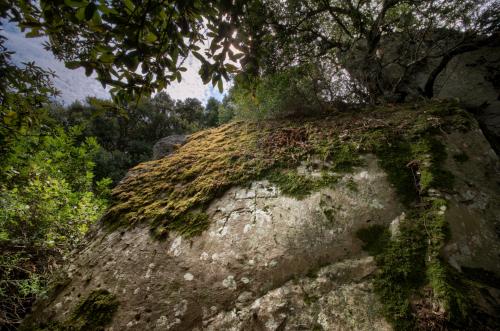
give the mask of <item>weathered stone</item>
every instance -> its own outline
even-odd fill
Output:
[[[185,135],[172,135],[163,138],[157,141],[153,147],[153,158],[154,160],[162,158],[174,152],[176,148],[177,148],[186,142],[187,136]]]
[[[475,112],[476,117],[488,139],[497,153],[500,153],[500,48],[497,41],[495,46],[486,46],[454,56],[437,76],[433,88],[433,97],[444,99],[456,99]],[[428,37],[436,39],[424,45],[418,44],[418,47],[423,47],[427,55],[426,61],[417,61],[411,65],[404,62],[400,64],[402,50],[407,51],[415,46],[411,41],[403,40],[397,35],[383,35],[380,45],[380,63],[383,88],[390,100],[392,92],[405,97],[407,101],[421,98],[427,82],[431,74],[441,63],[444,49],[451,49],[453,44],[459,45],[463,36],[451,34],[446,38],[437,33],[433,36]],[[365,41],[359,40],[357,46],[348,51],[345,56],[346,66],[349,72],[363,83],[367,71],[363,66],[365,60],[364,56],[367,46]],[[420,50],[412,50],[417,54]]]
[[[320,324],[332,330],[370,330],[370,325],[380,325],[382,330],[389,328],[376,309],[377,303],[368,277],[374,270],[373,258],[366,258],[355,235],[356,230],[369,224],[388,224],[402,212],[402,207],[373,156],[366,156],[366,166],[355,170],[354,176],[346,175],[357,183],[359,189],[355,192],[342,184],[316,192],[302,200],[282,196],[276,187],[265,181],[254,182],[249,188],[234,188],[212,202],[207,211],[213,219],[212,225],[200,236],[192,240],[173,235],[165,241],[153,240],[146,226],[139,226],[122,233],[101,231],[68,270],[73,281],[59,297],[67,299],[61,309],[47,307],[47,313],[59,319],[68,315],[78,299],[97,287],[108,288],[122,303],[113,321],[113,329],[158,330],[187,330],[196,327],[205,327],[210,330],[250,330],[260,325],[266,330],[277,330],[280,326],[290,331],[302,326],[309,330]],[[334,209],[338,211],[332,220],[325,215],[324,209]],[[80,271],[89,268],[94,276],[88,280]],[[366,312],[357,316],[351,315],[350,309],[364,311],[366,307]],[[135,319],[137,309],[144,309],[139,320]],[[313,295],[319,302],[305,304]],[[318,272],[315,278],[306,277],[310,272]]]
[[[211,219],[210,227],[199,236],[189,239],[172,232],[166,240],[156,240],[151,236],[148,224],[140,224],[125,230],[111,231],[102,227],[67,269],[71,281],[48,305],[36,308],[40,319],[65,321],[80,300],[96,289],[105,289],[113,293],[120,304],[108,330],[389,330],[393,329],[381,315],[382,304],[374,292],[373,277],[377,271],[374,259],[361,249],[362,244],[356,235],[357,230],[375,224],[391,227],[394,237],[400,231],[399,226],[407,214],[387,176],[374,155],[363,155],[363,165],[355,168],[332,185],[319,189],[300,200],[283,195],[279,188],[265,180],[255,181],[244,187],[233,187],[211,202],[205,211]],[[499,256],[500,246],[496,230],[500,222],[500,193],[494,179],[499,179],[499,162],[479,129],[465,133],[442,134],[440,138],[447,150],[446,169],[453,173],[456,179],[453,190],[441,192],[433,188],[429,189],[433,196],[445,196],[449,204],[440,208],[439,213],[445,215],[451,229],[451,238],[443,252],[447,261],[458,270],[464,267],[481,268],[500,273]],[[458,162],[452,156],[458,153],[468,153],[468,162]],[[315,173],[303,167],[299,169],[303,175],[314,177]]]

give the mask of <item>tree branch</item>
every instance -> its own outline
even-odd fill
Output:
[[[427,81],[424,88],[424,96],[431,99],[434,95],[434,85],[436,80],[439,75],[446,67],[451,60],[456,56],[464,53],[473,51],[485,46],[500,46],[500,31],[488,37],[461,45],[455,48],[444,54],[440,62],[436,68],[431,72]]]

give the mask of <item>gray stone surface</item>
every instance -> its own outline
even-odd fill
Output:
[[[169,155],[174,152],[176,148],[177,148],[185,143],[187,139],[187,135],[172,135],[163,138],[156,142],[153,148],[153,158],[154,160],[162,158]]]
[[[212,220],[211,227],[198,237],[189,239],[173,234],[165,241],[153,240],[146,224],[109,233],[101,229],[68,268],[71,281],[53,300],[39,311],[46,319],[64,320],[79,301],[97,288],[105,288],[116,295],[120,305],[108,330],[357,330],[392,330],[380,313],[381,304],[373,293],[372,277],[376,269],[373,259],[361,250],[361,243],[354,234],[358,229],[373,224],[385,224],[396,234],[405,210],[373,155],[365,155],[366,164],[345,175],[337,184],[313,193],[301,200],[283,196],[278,188],[265,181],[256,181],[245,187],[234,187],[210,204],[207,212]],[[491,150],[480,130],[467,133],[443,134],[442,138],[448,153],[447,168],[456,175],[455,190],[448,192],[431,191],[433,195],[446,197],[450,207],[443,210],[450,225],[452,237],[443,253],[447,260],[459,270],[462,266],[479,267],[500,273],[498,235],[494,228],[500,224],[499,165],[497,155]],[[452,156],[464,151],[470,159],[462,163],[455,161]],[[315,176],[301,167],[302,174]]]
[[[434,88],[435,96],[439,98],[455,98],[463,102],[466,106],[479,109],[477,118],[495,146],[497,153],[500,152],[500,47],[485,47],[478,50],[462,54],[452,59],[443,72],[439,75]]]
[[[438,75],[434,85],[434,97],[444,99],[457,99],[468,107],[476,109],[476,117],[497,152],[500,153],[500,47],[484,47],[455,56]],[[395,92],[405,94],[407,101],[420,98],[430,74],[441,63],[443,50],[451,47],[461,39],[438,39],[434,42],[430,42],[419,51],[413,50],[416,54],[422,52],[428,55],[428,59],[420,62],[409,70],[409,64],[401,59],[402,50],[412,46],[402,43],[399,37],[383,36],[380,47],[380,61],[383,79],[381,83],[388,96]],[[349,72],[363,82],[366,68],[363,66],[367,43],[361,40],[345,56],[345,64]],[[397,91],[392,90],[397,87]]]
[[[79,300],[97,288],[106,288],[116,295],[121,304],[109,330],[188,330],[192,329],[225,330],[282,330],[311,329],[322,324],[326,330],[373,330],[373,325],[380,326],[380,330],[390,329],[378,312],[379,305],[374,296],[369,275],[374,271],[374,261],[361,250],[361,243],[355,236],[356,230],[369,224],[388,224],[403,211],[396,196],[374,156],[366,156],[367,165],[346,176],[334,187],[321,190],[301,200],[283,196],[277,188],[265,181],[254,182],[248,187],[234,187],[210,205],[207,212],[214,222],[201,236],[188,240],[174,234],[165,241],[156,241],[151,237],[147,225],[107,234],[102,230],[68,269],[72,282],[43,313],[57,319],[64,319]],[[351,179],[356,185],[358,190],[352,190]]]
[[[446,219],[450,226],[451,234],[451,239],[445,249],[444,253],[450,263],[458,269],[462,266],[487,269],[500,274],[500,165],[497,156],[487,142],[480,130],[475,130],[465,134],[457,133],[446,135],[444,141],[447,147],[447,151],[450,156],[465,152],[469,157],[468,161],[461,163],[452,161],[453,157],[449,158],[447,168],[455,174],[455,191],[443,194],[449,202],[449,207],[445,212]]]

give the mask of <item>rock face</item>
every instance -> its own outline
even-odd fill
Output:
[[[163,138],[157,141],[153,147],[153,159],[156,160],[169,155],[174,152],[176,148],[177,148],[186,142],[187,136],[185,135],[172,135]]]
[[[377,311],[378,303],[372,291],[369,277],[375,270],[374,260],[361,251],[361,242],[354,235],[358,228],[375,223],[388,224],[403,211],[394,192],[390,189],[385,173],[378,167],[375,159],[370,155],[367,166],[344,178],[337,188],[320,190],[301,201],[283,196],[276,187],[265,181],[254,182],[248,187],[235,187],[211,204],[207,212],[213,221],[210,227],[200,236],[190,241],[176,235],[163,242],[152,240],[147,227],[139,227],[130,231],[107,234],[104,229],[69,269],[72,283],[54,306],[54,313],[60,316],[69,315],[73,303],[93,289],[101,287],[116,293],[120,302],[126,302],[126,308],[120,307],[114,319],[113,330],[188,330],[196,327],[211,330],[272,330],[322,327],[328,330],[373,330],[374,325],[380,326],[379,330],[391,329]],[[357,192],[345,186],[352,180],[360,186]]]
[[[495,46],[486,46],[454,56],[437,76],[433,88],[433,96],[437,98],[454,98],[460,100],[465,106],[473,109],[477,112],[476,116],[496,152],[500,154],[500,48],[497,41]],[[435,40],[429,39],[422,50],[413,49],[412,41],[402,40],[398,37],[385,36],[381,42],[379,59],[382,72],[383,81],[381,83],[386,91],[404,95],[408,101],[421,97],[431,73],[439,66],[443,58],[442,53],[444,49],[452,49],[454,43],[459,45],[460,38],[452,34],[446,38],[435,36]],[[363,55],[367,46],[361,40],[354,50],[346,55],[347,66],[350,73],[362,82],[367,69],[363,67]],[[401,54],[410,50],[416,54],[421,51],[429,57],[424,61],[419,61],[417,65],[411,66],[407,63],[401,63]]]
[[[442,98],[456,98],[462,100],[468,107],[479,109],[477,116],[478,120],[483,126],[483,130],[486,130],[492,144],[498,153],[500,153],[500,47],[485,47],[475,51],[462,54],[452,59],[443,71],[438,77],[434,88],[435,96]]]
[[[79,303],[97,290],[105,290],[114,295],[120,304],[106,330],[394,330],[384,311],[384,303],[374,290],[378,271],[378,260],[363,250],[363,242],[357,237],[358,230],[375,226],[391,229],[393,237],[397,237],[405,218],[411,213],[409,207],[403,203],[378,157],[370,153],[362,153],[358,165],[338,175],[331,185],[319,187],[300,199],[285,195],[283,189],[272,181],[258,179],[231,188],[211,201],[205,208],[209,221],[208,227],[198,236],[188,237],[172,232],[164,241],[153,238],[148,223],[113,230],[101,225],[85,247],[67,268],[68,281],[48,302],[40,303],[32,319],[39,322],[68,320]],[[449,204],[438,209],[438,214],[443,215],[450,226],[451,238],[442,249],[442,257],[459,273],[465,266],[471,270],[488,270],[489,274],[500,273],[498,226],[500,222],[499,166],[498,159],[479,129],[473,128],[468,133],[457,132],[441,133],[440,137],[448,155],[444,165],[456,178],[454,189],[447,192],[429,188],[428,195],[445,199]],[[495,317],[494,306],[499,304],[500,292],[491,284],[482,286],[484,311]],[[317,162],[303,162],[296,167],[297,174],[310,179],[319,178],[325,174]]]

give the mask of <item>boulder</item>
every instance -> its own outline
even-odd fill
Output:
[[[185,143],[187,139],[187,135],[171,135],[161,139],[153,145],[153,159],[156,160],[164,157],[169,155],[174,152],[177,148]]]
[[[64,279],[48,299],[39,302],[23,326],[54,329],[66,326],[82,330],[91,325],[116,330],[385,330],[420,328],[494,330],[498,324],[500,257],[499,225],[500,219],[499,161],[473,119],[453,104],[436,103],[380,109],[295,122],[235,123],[198,133],[169,157],[139,165],[114,191],[114,204],[88,240],[88,245],[66,266]],[[99,323],[78,313],[83,305],[103,310]]]
[[[500,154],[500,49],[498,36],[496,40],[489,46],[483,46],[471,51],[465,52],[454,56],[437,76],[433,87],[433,96],[442,99],[455,98],[476,115],[478,121],[487,138],[496,152]],[[409,101],[421,98],[427,82],[431,74],[441,63],[443,49],[452,49],[463,43],[463,36],[447,30],[444,37],[438,31],[429,37],[428,43],[417,43],[401,35],[386,35],[382,37],[379,50],[379,60],[381,69],[382,85],[387,94],[387,99],[397,99],[403,96]],[[350,74],[361,82],[365,81],[365,77],[367,70],[365,57],[367,46],[365,40],[359,40],[344,56],[345,65]],[[420,52],[428,55],[425,60],[415,62],[400,55],[410,50],[416,54]]]

